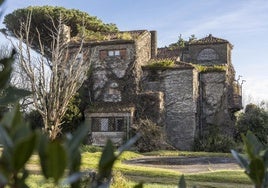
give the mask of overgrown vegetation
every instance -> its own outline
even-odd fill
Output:
[[[232,137],[228,135],[222,134],[217,125],[210,125],[208,129],[205,134],[201,136],[196,138],[194,144],[194,150],[197,151],[216,152],[230,152],[231,149],[235,147],[236,144],[235,143],[233,137]]]
[[[7,187],[17,188],[28,187],[27,180],[29,176],[29,172],[26,166],[30,158],[36,153],[38,153],[40,163],[37,165],[40,167],[42,176],[48,181],[52,182],[54,186],[59,185],[65,177],[64,182],[74,188],[80,187],[82,178],[84,173],[80,170],[81,164],[81,154],[79,147],[89,130],[89,126],[85,125],[80,126],[73,134],[66,135],[60,140],[56,139],[52,141],[47,136],[38,130],[32,130],[28,123],[23,118],[18,104],[18,100],[30,94],[29,92],[21,89],[13,88],[9,86],[9,81],[12,71],[12,64],[14,60],[15,51],[13,51],[9,57],[0,59],[0,65],[2,68],[0,72],[0,106],[11,105],[12,109],[10,112],[4,114],[0,122],[0,142],[3,148],[1,151],[0,162],[0,187]],[[112,169],[115,162],[124,150],[128,149],[139,137],[135,137],[126,144],[115,152],[111,141],[108,141],[106,146],[104,148],[98,164],[98,174],[88,183],[93,187],[110,187],[112,176]]]
[[[245,109],[245,111],[240,113],[238,116],[236,124],[236,131],[235,138],[237,142],[241,142],[242,140],[241,134],[246,134],[248,130],[249,131],[250,131],[264,144],[268,144],[268,111],[261,107],[254,104],[248,104]]]
[[[168,59],[153,59],[149,61],[148,65],[146,65],[147,67],[154,68],[165,68],[174,67],[175,63],[174,60],[170,59],[166,58]]]
[[[172,43],[167,47],[172,50],[172,49],[183,48],[188,45],[189,45],[189,43],[196,40],[197,39],[194,34],[191,35],[188,40],[183,39],[182,34],[180,34],[179,37],[178,41],[174,43]]]
[[[206,72],[220,72],[225,71],[227,70],[227,66],[225,65],[205,65],[195,64],[191,63],[191,65],[195,67],[198,71],[199,72],[205,73]]]
[[[135,145],[135,149],[140,152],[147,152],[164,149],[169,149],[173,148],[166,143],[166,139],[164,133],[163,128],[155,124],[155,123],[148,119],[141,119],[138,123],[134,124],[132,128],[136,131],[134,132],[137,133],[141,134],[141,138],[137,141]]]
[[[4,23],[9,31],[15,35],[19,34],[21,23],[26,23],[28,16],[31,11],[32,17],[32,26],[30,29],[30,35],[33,40],[33,45],[39,48],[37,37],[36,28],[38,28],[40,36],[42,41],[46,41],[45,45],[49,45],[51,41],[50,36],[46,33],[51,33],[51,27],[54,22],[57,28],[58,22],[57,22],[60,17],[64,18],[64,21],[66,25],[70,26],[71,30],[71,37],[78,37],[83,35],[83,32],[85,32],[87,38],[96,40],[100,39],[105,36],[101,33],[114,32],[119,31],[115,24],[107,24],[102,22],[101,20],[94,16],[92,16],[85,12],[79,10],[73,9],[67,9],[62,7],[44,6],[31,6],[29,7],[15,10],[15,11],[5,16]]]

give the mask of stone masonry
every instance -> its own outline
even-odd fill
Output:
[[[129,134],[131,129],[131,125],[141,117],[146,117],[164,128],[168,143],[181,150],[191,150],[193,146],[194,140],[198,135],[204,134],[209,126],[218,126],[220,129],[228,134],[232,134],[234,123],[234,112],[242,108],[239,87],[235,87],[235,73],[231,61],[231,52],[232,46],[228,41],[214,37],[210,35],[202,39],[191,42],[186,47],[173,49],[163,48],[157,49],[156,31],[139,30],[126,32],[133,37],[130,39],[115,39],[107,41],[89,42],[86,47],[91,48],[91,58],[92,67],[91,74],[85,87],[88,88],[89,98],[91,104],[85,112],[87,120],[91,121],[91,130],[89,136],[92,144],[99,145],[104,145],[105,141],[109,138],[119,145],[129,138]],[[174,60],[174,66],[170,67],[153,67],[147,66],[153,61],[166,58]],[[209,71],[200,70],[197,65],[209,68]],[[218,66],[225,67],[220,70],[214,67]]]

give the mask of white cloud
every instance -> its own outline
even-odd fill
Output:
[[[268,30],[268,22],[264,20],[268,20],[268,1],[245,1],[242,5],[242,2],[238,10],[227,10],[221,14],[216,13],[207,17],[203,17],[199,20],[194,20],[190,22],[191,27],[183,33],[188,36],[194,33],[201,34],[207,33],[209,31],[229,33],[237,33],[256,32],[260,30]]]

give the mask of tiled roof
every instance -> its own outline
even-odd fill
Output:
[[[195,40],[189,43],[190,45],[197,44],[208,44],[223,43],[229,43],[228,41],[224,39],[218,38],[215,37],[210,34],[206,37],[198,40]]]
[[[157,57],[155,58],[160,59],[165,59],[169,58],[167,59],[178,60],[176,59],[181,56],[180,55],[181,52],[179,48],[173,49],[167,48],[169,47],[166,47],[162,48],[158,48],[157,53]]]

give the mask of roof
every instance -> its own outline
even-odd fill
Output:
[[[180,57],[181,50],[179,48],[173,49],[171,49],[167,47],[162,47],[164,48],[158,48],[157,50],[157,54],[156,58],[159,59],[165,59],[169,58],[167,59],[177,60],[178,58],[179,57]]]
[[[98,39],[94,39],[88,40],[90,39],[85,39],[84,46],[88,46],[105,45],[124,44],[134,43],[140,36],[144,35],[144,33],[149,32],[146,30],[134,30],[130,31],[125,31],[106,33],[100,33],[101,37]],[[77,37],[73,37],[71,40],[70,45],[73,47],[75,47],[81,43],[81,38]]]
[[[218,43],[216,44],[223,43],[228,43],[230,42],[224,39],[218,38],[211,35],[213,34],[209,34],[207,37],[197,40],[192,41],[189,43],[190,45],[201,44],[214,44]]]

